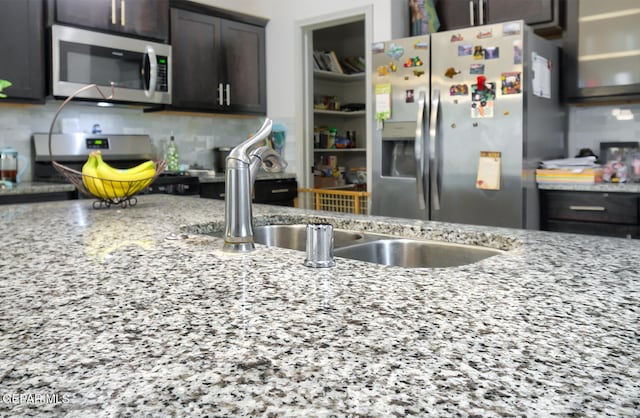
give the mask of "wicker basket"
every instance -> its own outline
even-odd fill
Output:
[[[75,96],[88,89],[95,88],[106,101],[113,98],[113,84],[112,86],[112,95],[105,96],[96,84],[89,84],[77,90],[63,101],[57,110],[50,125],[49,134],[49,152],[51,161],[54,168],[66,179],[75,186],[82,193],[87,196],[93,196],[99,200],[93,202],[93,208],[109,207],[112,205],[118,205],[124,208],[130,206],[135,206],[137,203],[136,195],[154,182],[157,177],[164,171],[166,164],[164,160],[154,162],[155,166],[155,171],[154,175],[146,179],[142,179],[133,181],[123,181],[103,179],[83,174],[83,173],[63,165],[53,160],[51,143],[52,139],[52,132],[56,120],[62,110]],[[100,195],[95,194],[90,191],[90,187],[101,191]]]
[[[338,212],[360,214],[368,214],[368,200],[371,192],[309,188],[298,188],[299,195],[298,198],[298,203],[302,200],[311,200],[311,204],[313,209]]]

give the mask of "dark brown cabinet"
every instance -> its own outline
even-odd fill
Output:
[[[178,109],[225,113],[266,114],[265,30],[263,25],[237,21],[210,14],[177,8],[171,8],[171,39],[173,59],[173,80],[172,107]]]
[[[255,181],[254,190],[253,202],[258,203],[294,207],[294,200],[297,196],[298,184],[295,179],[264,179]],[[216,182],[214,183],[200,183],[200,197],[221,200],[225,199],[225,182]]]
[[[440,31],[449,30],[522,19],[526,24],[531,25],[539,35],[560,35],[562,28],[562,0],[436,0],[435,5],[441,25]]]
[[[99,30],[127,34],[167,42],[169,33],[168,25],[169,5],[168,0],[95,0],[89,1],[67,0],[55,0],[55,22]]]
[[[0,59],[0,78],[11,82],[12,86],[3,91],[8,96],[2,101],[33,102],[44,102],[45,92],[45,68],[44,5],[42,0],[24,0],[20,1],[8,0],[0,0]]]
[[[629,238],[640,238],[640,195],[629,193],[614,193],[571,191],[541,190],[541,229],[551,231],[587,234]]]

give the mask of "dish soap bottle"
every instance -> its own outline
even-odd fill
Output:
[[[172,132],[170,139],[170,141],[166,149],[166,157],[165,157],[167,165],[167,171],[173,172],[177,172],[179,169],[179,157],[178,148],[175,142],[175,139]]]

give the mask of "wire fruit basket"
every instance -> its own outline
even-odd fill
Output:
[[[143,178],[139,176],[130,180],[120,180],[89,175],[61,164],[53,160],[52,151],[52,133],[55,122],[62,110],[75,96],[88,89],[95,88],[106,101],[113,97],[113,82],[112,84],[112,94],[106,97],[96,84],[89,84],[79,89],[64,100],[57,110],[51,123],[48,135],[50,159],[53,167],[57,171],[83,194],[98,199],[91,205],[96,209],[118,205],[124,208],[137,205],[137,200],[135,196],[155,181],[164,170],[166,166],[166,160],[153,161],[154,170],[152,175],[149,167],[149,175]]]

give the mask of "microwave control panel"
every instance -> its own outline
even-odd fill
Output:
[[[168,58],[165,56],[157,56],[158,67],[157,80],[157,85],[156,90],[166,92],[168,91]]]

